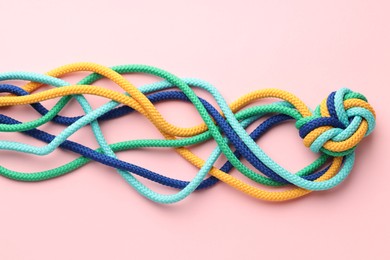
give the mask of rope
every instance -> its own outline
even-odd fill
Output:
[[[219,180],[255,198],[271,201],[282,201],[300,197],[313,191],[330,189],[341,183],[351,171],[354,163],[355,149],[362,139],[373,131],[375,124],[375,112],[363,95],[344,88],[332,93],[312,112],[304,103],[291,93],[276,89],[259,90],[245,95],[228,105],[219,92],[209,83],[195,79],[181,79],[167,72],[157,68],[143,65],[127,65],[110,68],[90,63],[76,63],[58,68],[45,74],[21,72],[0,73],[0,81],[11,80],[31,81],[23,86],[4,84],[0,85],[0,93],[8,93],[0,97],[0,107],[29,105],[41,115],[37,120],[22,122],[0,113],[0,132],[19,132],[44,142],[45,146],[38,147],[18,142],[0,140],[0,149],[27,153],[44,156],[59,148],[77,153],[80,157],[62,166],[44,171],[28,173],[18,172],[0,166],[0,174],[8,178],[21,181],[41,181],[64,175],[81,167],[91,161],[95,161],[113,168],[136,190],[146,198],[159,203],[172,203],[180,201],[196,190],[208,188],[216,184]],[[311,164],[294,174],[288,171],[271,159],[256,143],[263,134],[285,120],[295,120],[297,128],[305,146],[322,155]],[[173,148],[185,159],[200,170],[191,181],[174,179],[118,159],[114,153],[136,148],[157,147]],[[136,111],[146,117],[159,131],[165,139],[145,139],[133,140],[112,144],[107,144],[99,124],[130,114]],[[153,104],[169,100],[173,100],[192,103],[205,123],[189,128],[182,128],[167,122]],[[86,125],[91,125],[95,137],[100,147],[95,150],[67,139]],[[121,75],[130,73],[143,73],[158,76],[165,80],[137,88]],[[194,145],[202,143],[211,139],[216,142],[217,146],[205,162],[188,149]],[[163,185],[179,189],[177,193],[167,195],[154,192],[137,179],[134,174]],[[267,186],[293,186],[286,189],[269,191],[249,184],[229,174],[234,167],[249,179]],[[58,115],[73,98],[81,105],[84,115],[68,117]],[[74,86],[59,77],[78,71],[93,72]],[[104,77],[110,79],[126,92],[123,93],[93,85],[98,80]],[[64,125],[65,129],[56,136],[36,128],[49,122]],[[105,97],[111,101],[93,110],[84,94]],[[209,92],[218,104],[220,111],[215,108],[208,102],[195,94],[193,88],[200,88]],[[277,98],[283,101],[269,104],[247,107],[252,102],[265,98]],[[246,128],[264,117],[268,117],[251,134],[247,133]],[[49,111],[40,102],[56,98],[61,98]],[[228,160],[219,170],[213,166],[215,162],[223,153]],[[253,170],[242,163],[241,158],[247,160],[256,170]],[[37,92],[44,85],[53,86],[49,89]]]

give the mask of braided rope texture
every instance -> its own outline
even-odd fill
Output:
[[[276,89],[267,89],[257,90],[245,95],[228,105],[219,92],[210,84],[204,81],[190,78],[182,79],[158,68],[144,65],[123,65],[110,68],[92,63],[75,63],[57,68],[45,74],[25,72],[14,72],[0,73],[0,81],[15,80],[28,81],[21,86],[0,83],[0,109],[12,106],[29,105],[42,116],[38,119],[26,122],[21,122],[5,114],[0,114],[0,132],[20,132],[46,144],[39,147],[18,142],[0,140],[0,149],[44,156],[58,149],[68,150],[80,156],[76,159],[59,167],[38,172],[19,172],[0,166],[0,174],[7,178],[20,181],[32,182],[41,181],[61,176],[77,169],[91,161],[95,161],[113,168],[141,195],[155,202],[166,204],[181,201],[195,191],[209,188],[221,181],[238,190],[258,199],[270,201],[284,201],[304,196],[313,191],[328,190],[341,183],[350,173],[354,163],[356,146],[375,129],[375,112],[363,95],[344,88],[331,93],[313,112],[299,98],[288,92]],[[295,124],[304,145],[320,155],[317,160],[295,173],[289,172],[273,160],[255,143],[263,134],[285,120],[295,120]],[[186,160],[200,170],[191,181],[171,178],[117,158],[115,152],[144,148],[163,147],[167,149],[173,149]],[[108,144],[99,125],[116,118],[122,117],[134,112],[139,113],[149,120],[162,135],[164,139],[138,139]],[[173,125],[164,119],[154,104],[169,100],[174,100],[192,103],[205,123],[188,128],[184,128]],[[100,147],[95,150],[67,139],[85,126],[91,126],[94,135]],[[137,88],[126,79],[122,74],[141,73],[159,77],[164,80]],[[205,162],[191,151],[191,147],[212,139],[218,144]],[[160,184],[178,189],[177,193],[167,195],[154,192],[134,176],[139,176]],[[72,99],[76,100],[84,111],[83,115],[71,117],[60,116],[60,113]],[[77,84],[71,85],[60,77],[80,71],[92,72]],[[64,130],[56,136],[38,129],[49,121],[64,126]],[[250,180],[271,187],[276,190],[263,189],[235,177],[228,173],[234,168]],[[120,92],[92,84],[101,78],[107,78],[124,90]],[[107,98],[109,102],[93,110],[85,94]],[[195,95],[194,88],[200,88],[210,93],[219,108],[214,107],[206,100]],[[262,105],[247,106],[252,103],[265,98],[281,99],[279,101]],[[58,102],[50,109],[43,107],[42,101],[59,98]],[[222,154],[228,159],[219,170],[213,165]],[[251,134],[247,132],[246,128],[264,118]],[[252,165],[252,169],[242,163],[243,158]],[[37,91],[46,84],[50,89]]]

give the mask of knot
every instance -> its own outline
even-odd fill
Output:
[[[375,112],[367,100],[362,94],[354,92],[344,87],[343,89],[333,92],[317,107],[312,116],[304,117],[296,122],[296,126],[299,130],[300,137],[303,138],[305,146],[309,147],[312,151],[317,152],[321,151],[326,154],[333,156],[344,156],[352,153],[363,138],[371,133],[375,126]]]

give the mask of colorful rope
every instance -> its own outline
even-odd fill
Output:
[[[282,201],[297,198],[314,191],[331,189],[343,181],[351,171],[354,163],[355,149],[362,139],[373,131],[375,124],[375,112],[363,95],[344,88],[332,93],[312,112],[304,103],[291,93],[276,89],[259,90],[245,95],[228,105],[218,91],[208,83],[197,79],[181,79],[167,72],[157,68],[143,65],[127,65],[110,68],[90,63],[77,63],[57,68],[44,75],[24,72],[0,73],[0,81],[11,80],[31,81],[23,86],[0,84],[0,107],[23,105],[30,105],[41,115],[39,119],[27,122],[22,122],[0,113],[0,132],[21,132],[47,144],[39,147],[17,142],[0,140],[0,149],[15,151],[43,156],[49,154],[59,147],[77,153],[80,157],[62,166],[45,171],[28,173],[18,172],[0,166],[0,174],[8,178],[21,181],[41,181],[57,177],[78,169],[92,160],[114,168],[137,191],[146,198],[159,203],[172,203],[180,201],[196,190],[208,188],[216,184],[220,180],[236,189],[256,198],[270,201]],[[294,120],[305,145],[321,156],[311,164],[294,174],[288,171],[268,157],[255,142],[268,130],[286,120]],[[116,157],[115,152],[142,147],[159,147],[174,148],[181,156],[200,170],[191,181],[177,180],[121,160]],[[145,139],[133,140],[112,144],[107,143],[99,125],[105,121],[124,116],[135,111],[148,118],[166,139]],[[183,128],[175,126],[166,121],[155,107],[155,103],[169,100],[175,100],[193,103],[205,123],[189,128]],[[85,125],[91,125],[95,137],[100,147],[95,150],[67,139]],[[144,73],[160,77],[165,80],[137,88],[121,75],[130,73]],[[205,162],[189,150],[189,148],[213,138],[218,145]],[[163,185],[179,189],[175,194],[165,195],[154,192],[137,179],[134,174]],[[229,174],[233,167],[254,182],[269,186],[295,186],[287,189],[270,191],[253,186]],[[73,117],[65,117],[58,114],[72,98],[78,101],[84,111],[84,115]],[[92,73],[75,85],[71,85],[59,77],[78,71],[88,71]],[[107,98],[109,102],[94,111],[83,94],[95,95]],[[50,122],[66,126],[57,137],[36,128]],[[98,80],[104,77],[108,78],[124,90],[123,93],[93,85]],[[209,92],[219,106],[220,111],[194,93],[193,88],[200,88]],[[245,108],[251,103],[264,98],[277,98],[283,101],[264,105]],[[270,117],[264,121],[249,135],[245,129],[253,123],[266,116]],[[212,167],[222,152],[228,160],[220,169]],[[52,109],[48,110],[40,102],[56,98],[61,98]],[[241,158],[247,160],[257,171],[247,167],[241,162]],[[48,90],[34,92],[44,85],[54,86]]]

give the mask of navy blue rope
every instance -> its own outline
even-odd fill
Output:
[[[237,149],[241,155],[243,155],[246,160],[259,171],[268,177],[283,184],[289,183],[274,172],[261,162],[247,147],[242,141],[231,127],[212,105],[203,99],[199,98],[207,110],[220,126],[222,130]],[[180,100],[189,102],[188,98],[181,92],[177,91],[167,91],[165,92],[161,92],[148,95],[148,97],[152,103],[168,100]],[[103,116],[107,120],[135,111],[133,109],[127,106],[123,106],[116,110],[112,110],[97,119],[100,120]],[[69,118],[67,117],[58,117],[56,121],[69,125],[73,123],[82,116]],[[49,111],[40,104],[34,104],[35,108],[39,109],[41,114],[44,115]],[[27,92],[19,88],[15,94],[22,95],[28,94]],[[14,87],[9,85],[8,91],[15,91]],[[310,174],[303,178],[312,178]],[[123,108],[122,111],[118,109]]]
[[[331,126],[337,128],[345,129],[344,125],[341,121],[336,118],[332,117],[319,117],[321,118],[316,118],[306,123],[301,127],[300,126],[299,133],[300,137],[303,138],[312,131],[322,126]]]
[[[176,188],[182,188],[188,184],[188,182],[174,179],[161,175],[143,168],[102,154],[80,144],[66,140],[60,147],[80,154],[86,157],[112,167],[132,172],[158,183]],[[273,177],[277,176],[280,183],[287,183],[258,160],[252,153],[248,153],[246,148],[239,142],[239,138],[214,107],[212,107],[206,100],[201,100],[209,112],[214,118],[228,138],[233,142],[237,149],[235,155],[240,159],[242,152],[245,158],[259,170]],[[285,115],[278,115],[272,117],[265,121],[252,132],[250,136],[255,140],[275,125],[291,118]],[[156,102],[164,100],[172,99],[188,101],[187,97],[183,93],[176,91],[154,93],[148,96],[152,102]],[[134,111],[134,110],[128,107],[120,107],[110,111],[98,119],[101,120],[107,120],[121,116]],[[40,130],[35,129],[24,132],[31,136],[47,143],[53,140],[56,137]],[[0,92],[8,92],[19,95],[25,95],[29,93],[17,87],[10,85],[0,85]],[[81,116],[75,117],[67,117],[57,116],[55,122],[68,125],[76,121]],[[206,188],[215,184],[218,180],[214,177],[210,177],[202,182],[198,189]],[[0,122],[8,124],[18,124],[20,122],[4,115],[0,115]],[[305,176],[306,179],[313,180],[321,176],[327,169]],[[44,115],[49,111],[38,103],[31,105],[39,112]],[[229,172],[233,168],[230,162],[226,162],[220,169],[225,172]]]
[[[335,108],[334,99],[336,93],[335,91],[333,92],[328,96],[326,101],[327,103],[327,105],[328,111],[331,117],[338,118],[337,113]],[[344,127],[345,129],[345,126]]]

